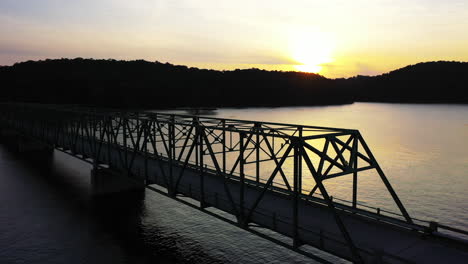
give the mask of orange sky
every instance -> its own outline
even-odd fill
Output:
[[[82,1],[36,0],[27,1],[1,0],[0,5],[0,65],[9,65],[23,60],[68,57],[131,59],[143,59],[212,69],[261,68],[271,70],[298,70],[318,72],[327,77],[347,77],[359,74],[374,75],[418,62],[437,60],[449,60],[468,61],[468,0],[439,1],[431,0],[364,0],[347,1],[343,0],[317,1],[304,0],[290,1],[244,1],[186,0],[180,1],[120,0]]]

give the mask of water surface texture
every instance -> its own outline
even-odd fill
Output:
[[[127,194],[94,199],[90,195],[89,165],[56,151],[51,157],[19,156],[0,146],[0,263],[255,263],[292,263],[313,262],[305,257],[153,192]],[[411,216],[440,222],[468,230],[468,208],[466,190],[468,183],[468,106],[448,105],[415,105],[358,103],[344,106],[275,108],[222,109],[215,111],[214,117],[268,121],[359,129]],[[392,209],[392,205],[378,176],[362,174],[359,179],[359,202]],[[344,177],[335,179],[327,185],[336,197],[349,198],[349,180]]]

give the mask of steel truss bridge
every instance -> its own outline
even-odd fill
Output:
[[[108,175],[123,175],[146,188],[163,194],[268,239],[320,261],[327,262],[306,250],[306,245],[311,246],[348,260],[359,263],[466,263],[468,259],[468,243],[462,236],[468,236],[468,232],[433,222],[425,222],[411,218],[358,130],[215,118],[147,112],[130,112],[69,106],[0,103],[0,124],[2,128],[14,131],[22,137],[31,139],[91,163],[96,171],[113,172]],[[359,172],[374,171],[375,180],[383,183],[399,212],[393,213],[357,203]],[[333,199],[326,185],[327,180],[343,176],[352,177],[351,201]],[[453,236],[445,231],[458,234]]]

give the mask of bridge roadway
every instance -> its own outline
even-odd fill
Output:
[[[424,228],[420,226],[407,224],[403,221],[388,218],[342,205],[340,205],[340,216],[353,240],[364,263],[468,263],[468,254],[466,242],[448,239],[436,232],[429,234],[424,233]],[[178,196],[184,196],[199,201],[203,198],[205,204],[201,207],[213,207],[233,215],[239,214],[240,206],[240,190],[239,177],[233,176],[226,179],[217,175],[214,169],[206,169],[203,173],[203,195],[201,185],[201,172],[194,166],[189,166],[183,170],[183,164],[173,161],[172,165],[173,181],[184,170],[178,189]],[[323,200],[306,196],[302,196],[299,203],[298,234],[301,243],[313,246],[345,259],[352,260],[353,256],[346,242],[343,238],[331,212]],[[293,193],[285,189],[279,188],[269,188],[265,195],[251,216],[251,222],[259,226],[268,228],[288,237],[293,237],[293,221],[290,217],[292,208]],[[170,161],[166,158],[159,158],[149,157],[142,152],[138,152],[135,156],[134,163],[130,172],[136,181],[145,181],[149,188],[153,190],[159,189],[150,186],[158,185],[167,188],[170,179],[163,177],[170,174]],[[246,179],[244,194],[244,213],[247,214],[262,190],[261,183]],[[102,156],[99,161],[104,164],[112,164],[114,171],[125,171],[118,153],[122,153],[124,148],[119,145],[110,145],[104,142],[103,149],[110,149],[111,156]],[[92,157],[93,153],[89,144],[80,144],[73,154],[68,150],[72,147],[65,144],[58,148],[69,154],[81,157]],[[224,188],[229,188],[236,205],[234,209]],[[146,167],[148,176],[143,175]],[[128,160],[132,153],[128,152]]]

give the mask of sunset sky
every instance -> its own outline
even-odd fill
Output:
[[[357,74],[374,75],[421,61],[444,60],[468,61],[468,0],[448,0],[444,1],[428,0],[332,0],[324,1],[302,0],[277,1],[271,0],[246,1],[196,0],[37,0],[0,0],[0,65],[11,65],[15,62],[48,58],[77,57],[90,58],[141,59],[213,69],[260,68],[271,70],[296,70],[318,72],[327,77],[349,77]]]

